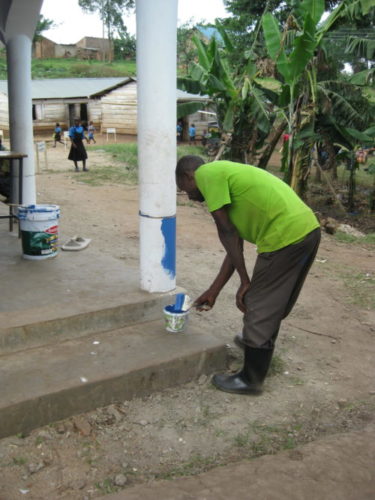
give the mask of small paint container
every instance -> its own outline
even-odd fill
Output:
[[[189,310],[185,311],[178,310],[177,312],[175,309],[175,305],[169,305],[163,308],[166,330],[172,333],[179,333],[183,332],[187,324],[188,320]]]

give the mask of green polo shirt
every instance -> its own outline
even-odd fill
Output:
[[[274,251],[299,241],[314,229],[319,227],[319,223],[312,211],[286,183],[264,170],[253,166],[226,161],[216,161],[200,166],[195,172],[195,180],[198,188],[204,197],[210,213],[227,205],[229,217],[243,239],[257,245],[257,249],[259,253]]]

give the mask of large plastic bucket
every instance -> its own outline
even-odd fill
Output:
[[[60,214],[60,208],[56,205],[29,205],[18,208],[18,215],[20,226],[22,241],[23,258],[35,260],[40,260],[55,257],[58,251],[58,221]]]

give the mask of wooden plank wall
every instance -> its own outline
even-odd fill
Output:
[[[105,133],[107,128],[116,128],[117,133],[133,135],[137,135],[137,89],[136,82],[132,82],[120,88],[114,90],[102,97],[102,118],[101,129],[102,133]]]
[[[96,128],[99,129],[100,127],[101,122],[102,118],[102,103],[100,99],[94,99],[96,100],[91,100],[89,101],[87,106],[88,112],[88,119],[89,121],[93,121]]]

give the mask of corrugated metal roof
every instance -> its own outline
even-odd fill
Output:
[[[109,78],[68,78],[54,79],[32,80],[31,90],[32,94],[32,99],[50,99],[90,97],[99,94],[104,93],[122,84],[128,83],[132,79],[128,77],[111,77]],[[2,80],[0,83],[0,92],[7,94],[7,81]]]
[[[32,94],[32,99],[56,99],[79,98],[87,98],[99,95],[104,94],[117,87],[136,80],[130,77],[112,77],[110,78],[70,78],[52,79],[32,80],[31,90]],[[177,89],[177,100],[207,100],[208,96],[200,96],[191,94]],[[8,94],[7,85],[7,80],[0,80],[0,92],[4,94]]]

